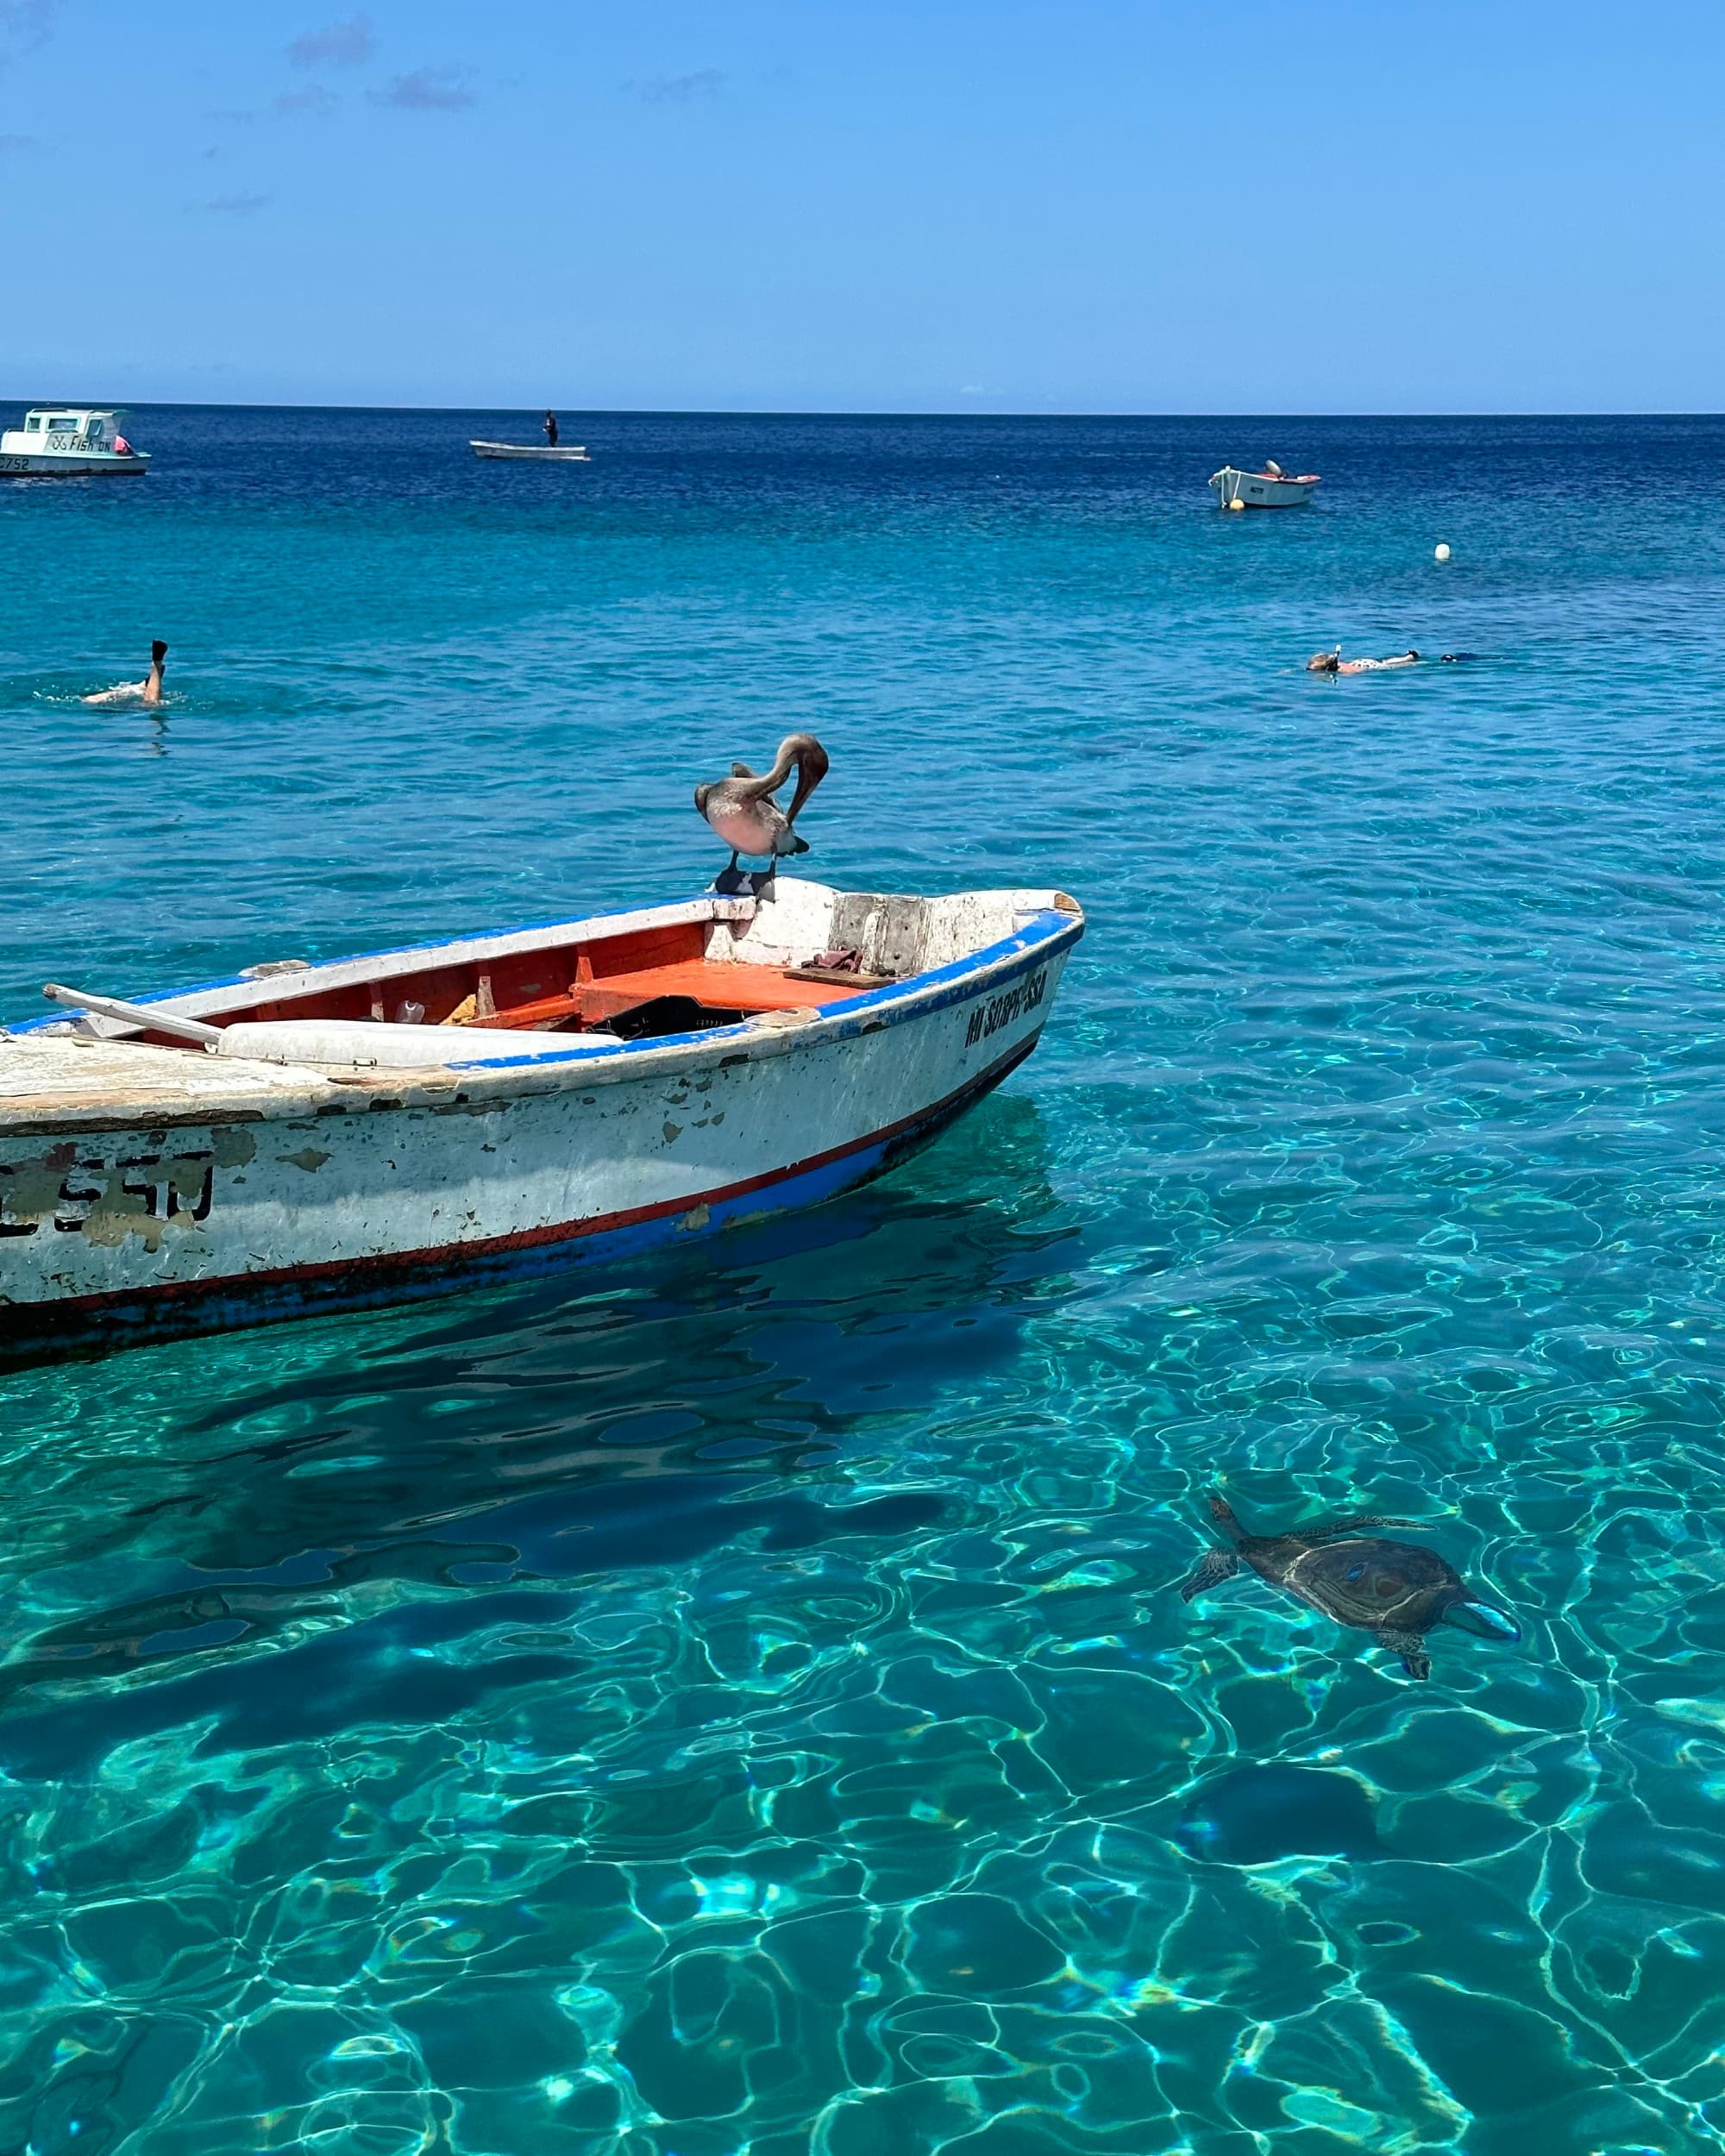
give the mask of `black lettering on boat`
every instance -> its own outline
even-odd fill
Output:
[[[213,1207],[215,1156],[209,1150],[179,1155],[129,1156],[110,1164],[104,1160],[80,1161],[60,1184],[52,1225],[59,1232],[92,1234],[116,1220],[204,1222]],[[28,1232],[0,1220],[0,1233]]]
[[[171,1176],[167,1188],[167,1211],[169,1217],[184,1216],[199,1224],[209,1217],[213,1200],[213,1161],[204,1166],[201,1179],[198,1179],[195,1188],[188,1190],[186,1182],[196,1175],[198,1163],[195,1156],[171,1164],[180,1172]]]
[[[27,1169],[0,1166],[0,1238],[28,1237],[40,1232],[41,1218],[30,1219],[23,1217],[30,1211],[31,1182],[41,1184],[47,1171],[37,1170],[32,1177]]]
[[[965,1045],[967,1049],[986,1039],[1040,1005],[1046,993],[1047,968],[1044,967],[1024,977],[1011,988],[994,996],[973,1009],[968,1026]]]
[[[156,1218],[160,1210],[157,1200],[157,1181],[153,1175],[141,1175],[135,1171],[158,1166],[160,1156],[122,1161],[119,1163],[121,1173],[120,1188],[123,1194],[142,1200],[146,1217]]]
[[[105,1194],[105,1182],[94,1188],[78,1188],[79,1180],[91,1173],[105,1174],[104,1163],[83,1163],[61,1181],[59,1195],[61,1208],[83,1207],[83,1211],[66,1212],[57,1208],[53,1224],[59,1232],[78,1232],[85,1229],[90,1209],[97,1204]]]

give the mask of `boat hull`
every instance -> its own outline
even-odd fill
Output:
[[[564,462],[591,461],[586,447],[508,444],[474,441],[469,443],[474,455],[481,459]]]
[[[0,1363],[390,1302],[687,1244],[738,1222],[820,1201],[891,1168],[997,1086],[1034,1048],[1081,919],[1050,914],[998,950],[826,1012],[630,1046],[617,1054],[530,1055],[446,1071],[392,1070],[336,1085],[273,1073],[274,1090],[235,1112],[148,1110],[100,1127],[45,1117],[0,1136]],[[222,1059],[185,1059],[202,1076]]]
[[[1270,508],[1298,505],[1309,501],[1320,480],[1316,477],[1276,478],[1226,467],[1213,476],[1208,483],[1224,508],[1237,503],[1246,508]]]
[[[21,454],[10,452],[0,453],[0,477],[59,477],[80,478],[141,474],[147,471],[150,454],[142,452],[123,456],[104,452],[68,453]]]
[[[271,1270],[82,1297],[6,1313],[10,1323],[0,1331],[0,1368],[333,1313],[386,1307],[612,1263],[686,1245],[736,1225],[823,1202],[889,1171],[929,1144],[1005,1079],[1032,1051],[1034,1038],[992,1062],[951,1095],[889,1128],[765,1175],[713,1188],[693,1208],[688,1199],[423,1249],[384,1252],[346,1261],[299,1262]]]

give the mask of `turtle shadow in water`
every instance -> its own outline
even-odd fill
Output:
[[[1209,1508],[1232,1546],[1210,1551],[1180,1590],[1188,1602],[1249,1567],[1269,1583],[1341,1624],[1371,1632],[1381,1647],[1399,1656],[1409,1677],[1422,1681],[1431,1673],[1424,1636],[1441,1622],[1499,1641],[1520,1639],[1521,1629],[1508,1614],[1477,1597],[1445,1559],[1425,1549],[1361,1531],[1420,1523],[1389,1516],[1361,1515],[1267,1535],[1250,1533],[1221,1496],[1212,1494]]]
[[[1214,1777],[1201,1786],[1179,1810],[1171,1839],[1197,1862],[1247,1866],[1273,1863],[1294,1856],[1341,1857],[1358,1860],[1383,1858],[1394,1853],[1377,1837],[1372,1799],[1366,1787],[1355,1775],[1278,1764],[1245,1765]]]

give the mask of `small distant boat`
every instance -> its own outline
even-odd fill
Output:
[[[53,985],[49,998],[77,1012],[0,1032],[0,1367],[66,1351],[413,1298],[483,1281],[687,1244],[729,1224],[822,1200],[891,1168],[989,1092],[1034,1050],[1085,918],[1075,899],[1051,889],[981,889],[940,896],[849,892],[781,875],[767,886],[332,962],[270,961],[228,980],[129,1002]]]
[[[574,445],[523,444],[472,440],[469,447],[477,457],[490,459],[528,460],[543,461],[591,461],[589,453],[584,446]]]
[[[150,461],[149,453],[135,450],[116,426],[124,409],[46,405],[28,410],[22,426],[0,432],[0,476],[88,476],[146,472]]]
[[[1252,473],[1226,465],[1208,481],[1223,508],[1289,506],[1308,502],[1321,479],[1318,473],[1289,476],[1274,460],[1267,460],[1262,469]]]

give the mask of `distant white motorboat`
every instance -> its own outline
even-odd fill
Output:
[[[1226,465],[1208,481],[1223,508],[1268,507],[1295,505],[1309,500],[1321,477],[1314,473],[1289,477],[1274,460],[1267,460],[1262,469],[1252,473]]]
[[[575,445],[558,446],[511,443],[474,440],[470,442],[470,447],[475,455],[481,458],[539,461],[591,461],[586,448]]]
[[[116,427],[124,408],[97,408],[47,405],[28,410],[22,426],[0,432],[0,476],[81,476],[145,472],[150,463],[149,453],[135,450]]]

